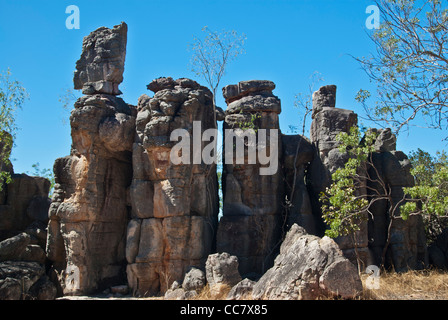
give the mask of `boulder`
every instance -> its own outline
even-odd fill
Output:
[[[232,287],[226,298],[226,300],[235,300],[248,299],[251,295],[253,288],[256,283],[256,282],[251,280],[247,278],[245,278]]]
[[[226,284],[232,287],[241,281],[241,277],[238,271],[238,258],[229,254],[225,252],[223,253],[217,253],[209,255],[206,264],[206,272],[207,282],[211,288],[212,286],[223,284]]]
[[[26,233],[20,233],[19,235],[9,238],[0,242],[0,261],[15,260],[19,258],[23,253],[27,247],[30,242],[30,236]]]
[[[7,239],[22,232],[34,222],[39,221],[46,223],[48,218],[46,212],[48,209],[49,201],[48,196],[50,188],[50,182],[47,178],[29,176],[25,174],[18,174],[11,172],[12,183],[3,185],[3,189],[0,193],[0,241]]]
[[[294,224],[288,232],[280,248],[280,253],[275,260],[274,266],[265,273],[253,287],[252,298],[257,299],[286,299],[312,300],[323,296],[340,297],[346,299],[355,298],[362,290],[362,283],[356,267],[347,259],[343,255],[337,244],[331,239],[327,237],[322,238],[307,234],[304,228]]]
[[[206,277],[204,272],[198,268],[192,267],[186,274],[182,283],[182,288],[186,291],[193,291],[193,290],[198,292],[204,288],[206,284]]]
[[[165,300],[187,300],[193,298],[198,294],[196,290],[188,290],[181,286],[179,282],[175,281],[171,284],[171,288],[166,291],[164,297]]]
[[[33,285],[37,283],[45,273],[45,267],[42,265],[35,262],[11,261],[0,262],[0,300],[18,300],[27,298]]]

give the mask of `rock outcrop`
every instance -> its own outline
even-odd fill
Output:
[[[279,121],[278,116],[281,111],[280,99],[271,93],[275,86],[272,81],[253,80],[240,82],[236,85],[230,85],[223,88],[223,95],[228,105],[224,122],[224,144],[223,187],[223,216],[219,223],[217,239],[217,252],[227,252],[238,257],[241,274],[245,276],[249,274],[256,274],[260,275],[271,266],[276,254],[281,235],[282,220],[283,182],[282,170],[278,169],[281,156],[281,137],[279,131]],[[230,160],[225,158],[227,153],[235,154],[239,142],[244,141],[244,134],[248,134],[252,128],[254,140],[249,139],[244,145],[244,153]],[[239,138],[235,138],[235,144],[231,143],[226,148],[226,142],[234,138],[225,132],[232,129],[234,133],[239,129],[245,129],[240,134]],[[260,151],[266,152],[265,155],[270,155],[271,162],[263,165],[260,160]],[[273,172],[263,175],[260,171],[276,164],[278,165]],[[262,129],[266,129],[266,146],[259,142]],[[269,129],[274,129],[272,137]]]
[[[343,167],[348,159],[348,154],[339,152],[338,147],[340,143],[336,139],[337,135],[343,132],[349,133],[350,128],[357,125],[357,115],[352,111],[335,107],[336,101],[336,86],[332,85],[321,87],[321,88],[313,94],[313,107],[311,128],[310,131],[310,138],[315,148],[315,155],[311,163],[307,179],[310,190],[313,214],[319,221],[316,225],[316,235],[322,235],[326,227],[320,217],[322,214],[319,200],[320,194],[326,190],[332,183],[332,174],[339,168]],[[356,232],[356,243],[348,236],[337,237],[336,241],[345,254],[350,257],[352,261],[356,263],[356,259],[355,248],[357,248],[358,254],[365,267],[370,263],[370,254],[368,248],[367,217],[367,211],[364,220],[359,222],[360,226],[360,230]],[[365,184],[356,186],[356,191],[358,195],[365,195],[366,191]]]
[[[227,253],[223,251],[223,253],[210,254],[206,262],[206,273],[207,281],[210,287],[217,285],[224,284],[231,286],[235,285],[242,280],[238,270],[239,263],[238,258]]]
[[[204,267],[207,257],[214,249],[214,242],[218,220],[218,184],[215,163],[207,164],[196,156],[201,156],[207,143],[201,139],[205,130],[217,128],[214,122],[212,95],[210,90],[189,79],[158,78],[147,87],[155,92],[153,98],[143,94],[139,99],[136,127],[136,140],[133,145],[133,177],[130,189],[130,200],[132,207],[131,221],[128,226],[126,252],[128,282],[137,295],[152,295],[165,292],[170,287],[172,282],[181,280],[190,266]],[[180,153],[183,160],[177,164],[172,158]],[[185,148],[179,149],[179,143],[186,143]],[[182,134],[171,139],[177,133]]]
[[[445,228],[436,238],[435,240],[428,248],[429,263],[433,266],[440,269],[448,269],[448,228]]]
[[[343,255],[335,241],[327,237],[320,238],[316,236],[307,234],[304,228],[294,224],[288,232],[280,248],[280,254],[276,257],[274,266],[265,273],[253,287],[252,298],[256,299],[283,300],[293,299],[308,300],[313,300],[320,297],[340,297],[346,299],[355,298],[362,290],[362,284],[356,267],[347,259]]]
[[[41,235],[45,231],[45,227],[48,220],[47,214],[50,203],[48,196],[50,188],[50,183],[47,179],[40,177],[34,177],[23,174],[16,174],[11,170],[12,183],[4,184],[0,194],[0,241],[4,240],[28,229],[36,235],[40,237],[42,241],[40,242],[45,248],[45,235]]]
[[[311,201],[306,182],[306,176],[309,166],[315,155],[314,148],[308,139],[300,135],[282,135],[282,147],[283,151],[282,160],[283,170],[285,185],[284,189],[285,195],[285,206],[287,209],[287,229],[295,223],[305,228],[308,233],[312,234],[316,233],[316,220],[312,210]]]
[[[371,206],[368,225],[369,247],[371,251],[374,265],[381,265],[382,253],[387,241],[390,221],[389,208],[393,207],[404,198],[403,187],[414,187],[414,179],[410,172],[411,164],[406,155],[400,151],[396,151],[396,138],[390,129],[378,130],[378,135],[375,145],[376,152],[372,154],[373,167],[369,168],[368,193],[371,202],[376,190],[379,194],[384,193],[383,188],[377,181],[383,181],[384,186],[390,191],[391,203],[386,200],[375,201]],[[390,232],[390,242],[385,262],[387,267],[393,266],[396,271],[405,271],[409,269],[420,269],[428,264],[427,250],[422,217],[412,215],[405,221],[400,218],[399,207],[394,214],[396,218],[392,221]]]
[[[55,190],[49,212],[50,220],[48,226],[47,255],[58,273],[64,295],[87,294],[111,284],[124,282],[126,229],[130,209],[128,205],[126,193],[132,178],[132,145],[134,140],[136,109],[118,97],[118,85],[122,80],[123,66],[125,53],[127,25],[123,23],[113,29],[99,28],[84,39],[83,52],[78,62],[74,80],[75,88],[82,88],[85,95],[78,99],[70,116],[72,147],[70,156],[56,160],[54,167],[55,179]]]
[[[46,261],[45,249],[47,233],[46,228],[48,221],[48,211],[50,203],[48,196],[50,189],[50,181],[44,178],[15,173],[11,164],[0,163],[0,169],[9,173],[12,181],[8,184],[3,183],[0,193],[0,300],[47,299],[55,299],[57,287],[50,281],[45,269]]]
[[[396,138],[389,129],[380,130],[372,129],[378,133],[378,137],[374,145],[376,151],[372,155],[372,164],[365,173],[366,177],[362,183],[356,186],[356,194],[365,196],[372,204],[369,208],[370,214],[365,213],[365,221],[360,222],[360,229],[356,235],[357,243],[348,237],[338,237],[336,241],[346,256],[356,262],[355,246],[365,268],[369,264],[381,265],[382,261],[382,253],[387,241],[390,218],[388,209],[404,198],[403,187],[410,187],[414,185],[414,179],[410,173],[411,165],[404,152],[396,151]],[[350,128],[357,124],[357,116],[353,111],[335,108],[336,86],[326,86],[321,88],[313,94],[313,121],[311,125],[311,140],[316,149],[316,154],[310,166],[310,173],[307,178],[311,193],[312,206],[315,217],[320,217],[319,194],[329,187],[332,181],[331,175],[339,168],[345,165],[348,155],[340,152],[337,148],[339,144],[335,138],[341,132],[349,132]],[[399,210],[397,210],[391,227],[390,238],[390,244],[388,248],[386,266],[393,266],[396,271],[420,268],[427,263],[425,239],[421,217],[412,216],[406,221],[399,218]],[[377,194],[384,194],[383,187],[391,191],[391,204],[386,200],[374,200]],[[321,223],[317,228],[317,234],[322,234],[326,226]],[[383,185],[379,184],[378,180],[383,181]]]
[[[101,27],[87,36],[83,40],[83,48],[81,56],[77,62],[73,80],[75,89],[82,89],[82,93],[89,95],[97,93],[116,95],[120,93],[118,86],[123,80],[124,67],[127,39],[127,25],[123,22],[119,25],[115,26],[111,29],[105,27]]]
[[[256,282],[247,278],[245,278],[239,282],[234,286],[232,288],[229,292],[226,298],[226,300],[235,300],[248,299],[251,297],[254,285],[256,284]]]
[[[396,150],[396,138],[388,129],[380,131],[372,156],[374,167],[364,172],[374,178],[355,186],[358,194],[372,201],[374,190],[381,187],[373,182],[379,177],[391,191],[392,201],[375,201],[356,235],[356,243],[348,237],[321,238],[326,228],[322,220],[319,196],[332,183],[332,173],[346,164],[348,155],[339,151],[336,136],[357,124],[357,116],[353,111],[336,108],[336,85],[324,86],[314,93],[310,139],[299,135],[281,135],[279,125],[280,99],[273,94],[275,83],[265,80],[244,81],[222,88],[228,109],[214,108],[212,92],[191,79],[163,77],[153,80],[147,87],[154,95],[141,95],[135,108],[120,98],[127,44],[127,25],[123,23],[110,29],[103,26],[85,37],[73,80],[75,89],[81,89],[84,95],[75,102],[70,118],[72,145],[70,155],[56,160],[54,165],[55,185],[51,205],[48,198],[50,183],[46,179],[15,174],[11,166],[0,162],[0,169],[11,173],[13,181],[0,191],[0,299],[18,299],[26,297],[51,298],[56,288],[49,280],[57,280],[59,293],[65,295],[86,295],[109,287],[138,296],[164,295],[171,300],[193,298],[207,283],[218,296],[224,286],[234,286],[227,298],[236,299],[252,294],[255,299],[314,299],[322,295],[352,298],[363,289],[354,263],[356,249],[365,266],[372,263],[379,265],[386,242],[389,223],[388,209],[403,198],[403,187],[413,186],[410,163],[405,154]],[[387,263],[399,271],[427,265],[425,240],[421,217],[412,217],[406,221],[393,219]],[[223,183],[223,215],[218,223],[219,197],[216,159],[217,121],[224,121]],[[448,265],[446,233],[431,248],[432,262],[437,265]]]

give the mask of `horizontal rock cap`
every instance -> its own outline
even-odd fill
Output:
[[[235,85],[230,85],[223,87],[222,92],[223,90],[223,96],[227,104],[228,104],[243,97],[254,93],[263,92],[272,92],[275,88],[274,82],[267,80],[249,80],[247,81],[242,81]]]

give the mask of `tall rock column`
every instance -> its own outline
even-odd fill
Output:
[[[369,187],[368,194],[372,199],[375,195],[375,189],[380,194],[384,193],[383,188],[377,181],[382,180],[386,188],[390,190],[391,204],[386,200],[378,200],[371,204],[368,227],[369,239],[369,246],[371,250],[374,263],[379,266],[382,262],[383,251],[387,242],[389,225],[391,226],[390,231],[390,241],[384,263],[388,267],[392,266],[397,271],[405,271],[409,269],[418,269],[428,264],[427,257],[426,239],[421,215],[412,215],[406,220],[401,220],[399,207],[394,214],[395,217],[390,225],[391,221],[389,214],[389,208],[393,207],[404,198],[403,187],[414,187],[414,178],[410,172],[411,164],[405,153],[396,150],[396,138],[390,128],[378,130],[372,129],[379,133],[375,145],[376,150],[372,155],[372,160],[374,167],[370,168],[368,172],[371,180],[367,182]]]
[[[312,210],[310,196],[306,184],[305,176],[310,163],[313,159],[314,155],[314,150],[313,146],[308,139],[300,135],[282,135],[282,144],[283,150],[282,161],[285,185],[285,197],[287,212],[287,227],[288,229],[295,223],[304,228],[309,234],[315,234],[315,224],[316,224]]]
[[[339,142],[335,140],[337,135],[342,132],[349,132],[351,127],[357,125],[357,115],[352,111],[335,107],[336,101],[336,85],[327,85],[314,92],[312,98],[313,102],[312,121],[310,132],[310,138],[315,147],[316,153],[309,170],[308,182],[311,192],[311,197],[313,213],[317,219],[316,230],[318,235],[323,235],[324,231],[326,227],[321,218],[322,213],[319,201],[319,195],[327,189],[332,183],[332,174],[339,168],[343,167],[348,159],[348,155],[339,151],[338,148]],[[370,258],[368,247],[367,226],[367,222],[360,222],[360,230],[356,232],[356,243],[348,236],[343,236],[335,239],[346,257],[356,263],[355,247],[358,252],[359,256],[366,266]],[[364,185],[357,186],[357,193],[366,195],[365,183]]]
[[[127,275],[129,284],[136,295],[154,295],[165,292],[174,281],[182,281],[190,266],[204,268],[207,257],[214,249],[219,203],[216,170],[216,163],[204,163],[201,156],[206,146],[210,146],[210,140],[202,139],[205,131],[216,127],[213,115],[213,102],[210,90],[189,79],[158,78],[149,84],[147,88],[154,92],[153,98],[143,94],[139,99],[136,126],[137,135],[133,147],[133,178],[130,190],[130,199],[132,206],[132,219],[128,226],[127,234],[126,257],[128,262]],[[185,160],[178,162],[173,160],[172,155],[179,155]],[[185,135],[177,142],[179,129]]]
[[[230,85],[223,88],[223,94],[227,104],[227,108],[224,123],[224,148],[230,147],[235,151],[236,143],[226,144],[227,136],[226,130],[246,129],[245,131],[253,129],[257,138],[255,149],[249,150],[254,143],[249,141],[245,142],[245,150],[239,162],[235,159],[229,163],[224,156],[223,175],[223,216],[219,223],[217,239],[217,251],[229,253],[238,257],[240,274],[244,277],[246,275],[262,274],[272,266],[280,242],[283,222],[282,212],[283,190],[283,175],[279,165],[282,152],[282,147],[278,116],[281,111],[280,99],[271,93],[275,86],[272,81],[253,80],[240,82],[236,85]],[[259,150],[261,129],[274,129],[278,136],[269,136],[269,130],[266,131],[267,137],[266,154],[271,156],[271,164],[261,164]],[[274,165],[277,161],[277,170],[265,175],[260,170],[270,165]],[[225,154],[233,150],[223,150]],[[255,160],[250,162],[251,156]]]
[[[101,27],[84,38],[81,58],[77,63],[74,78],[75,89],[81,89],[85,95],[77,100],[70,117],[72,144],[70,156],[56,160],[54,168],[56,186],[49,212],[50,221],[48,226],[47,255],[59,275],[61,284],[65,295],[87,294],[118,281],[122,281],[125,265],[125,240],[129,208],[127,204],[126,193],[132,178],[132,145],[134,138],[136,109],[119,98],[118,84],[122,82],[127,38],[127,25],[123,22],[112,29]]]

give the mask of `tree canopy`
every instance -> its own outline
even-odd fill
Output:
[[[373,93],[362,89],[358,92],[357,98],[363,105],[369,119],[381,124],[392,128],[397,133],[411,125],[416,125],[416,119],[420,119],[419,125],[430,128],[444,129],[448,128],[448,90],[446,86],[448,82],[448,0],[377,0],[376,2],[381,14],[381,23],[378,29],[369,35],[377,50],[373,54],[357,59],[370,78],[377,86],[377,95],[378,99],[373,106],[366,102]]]

